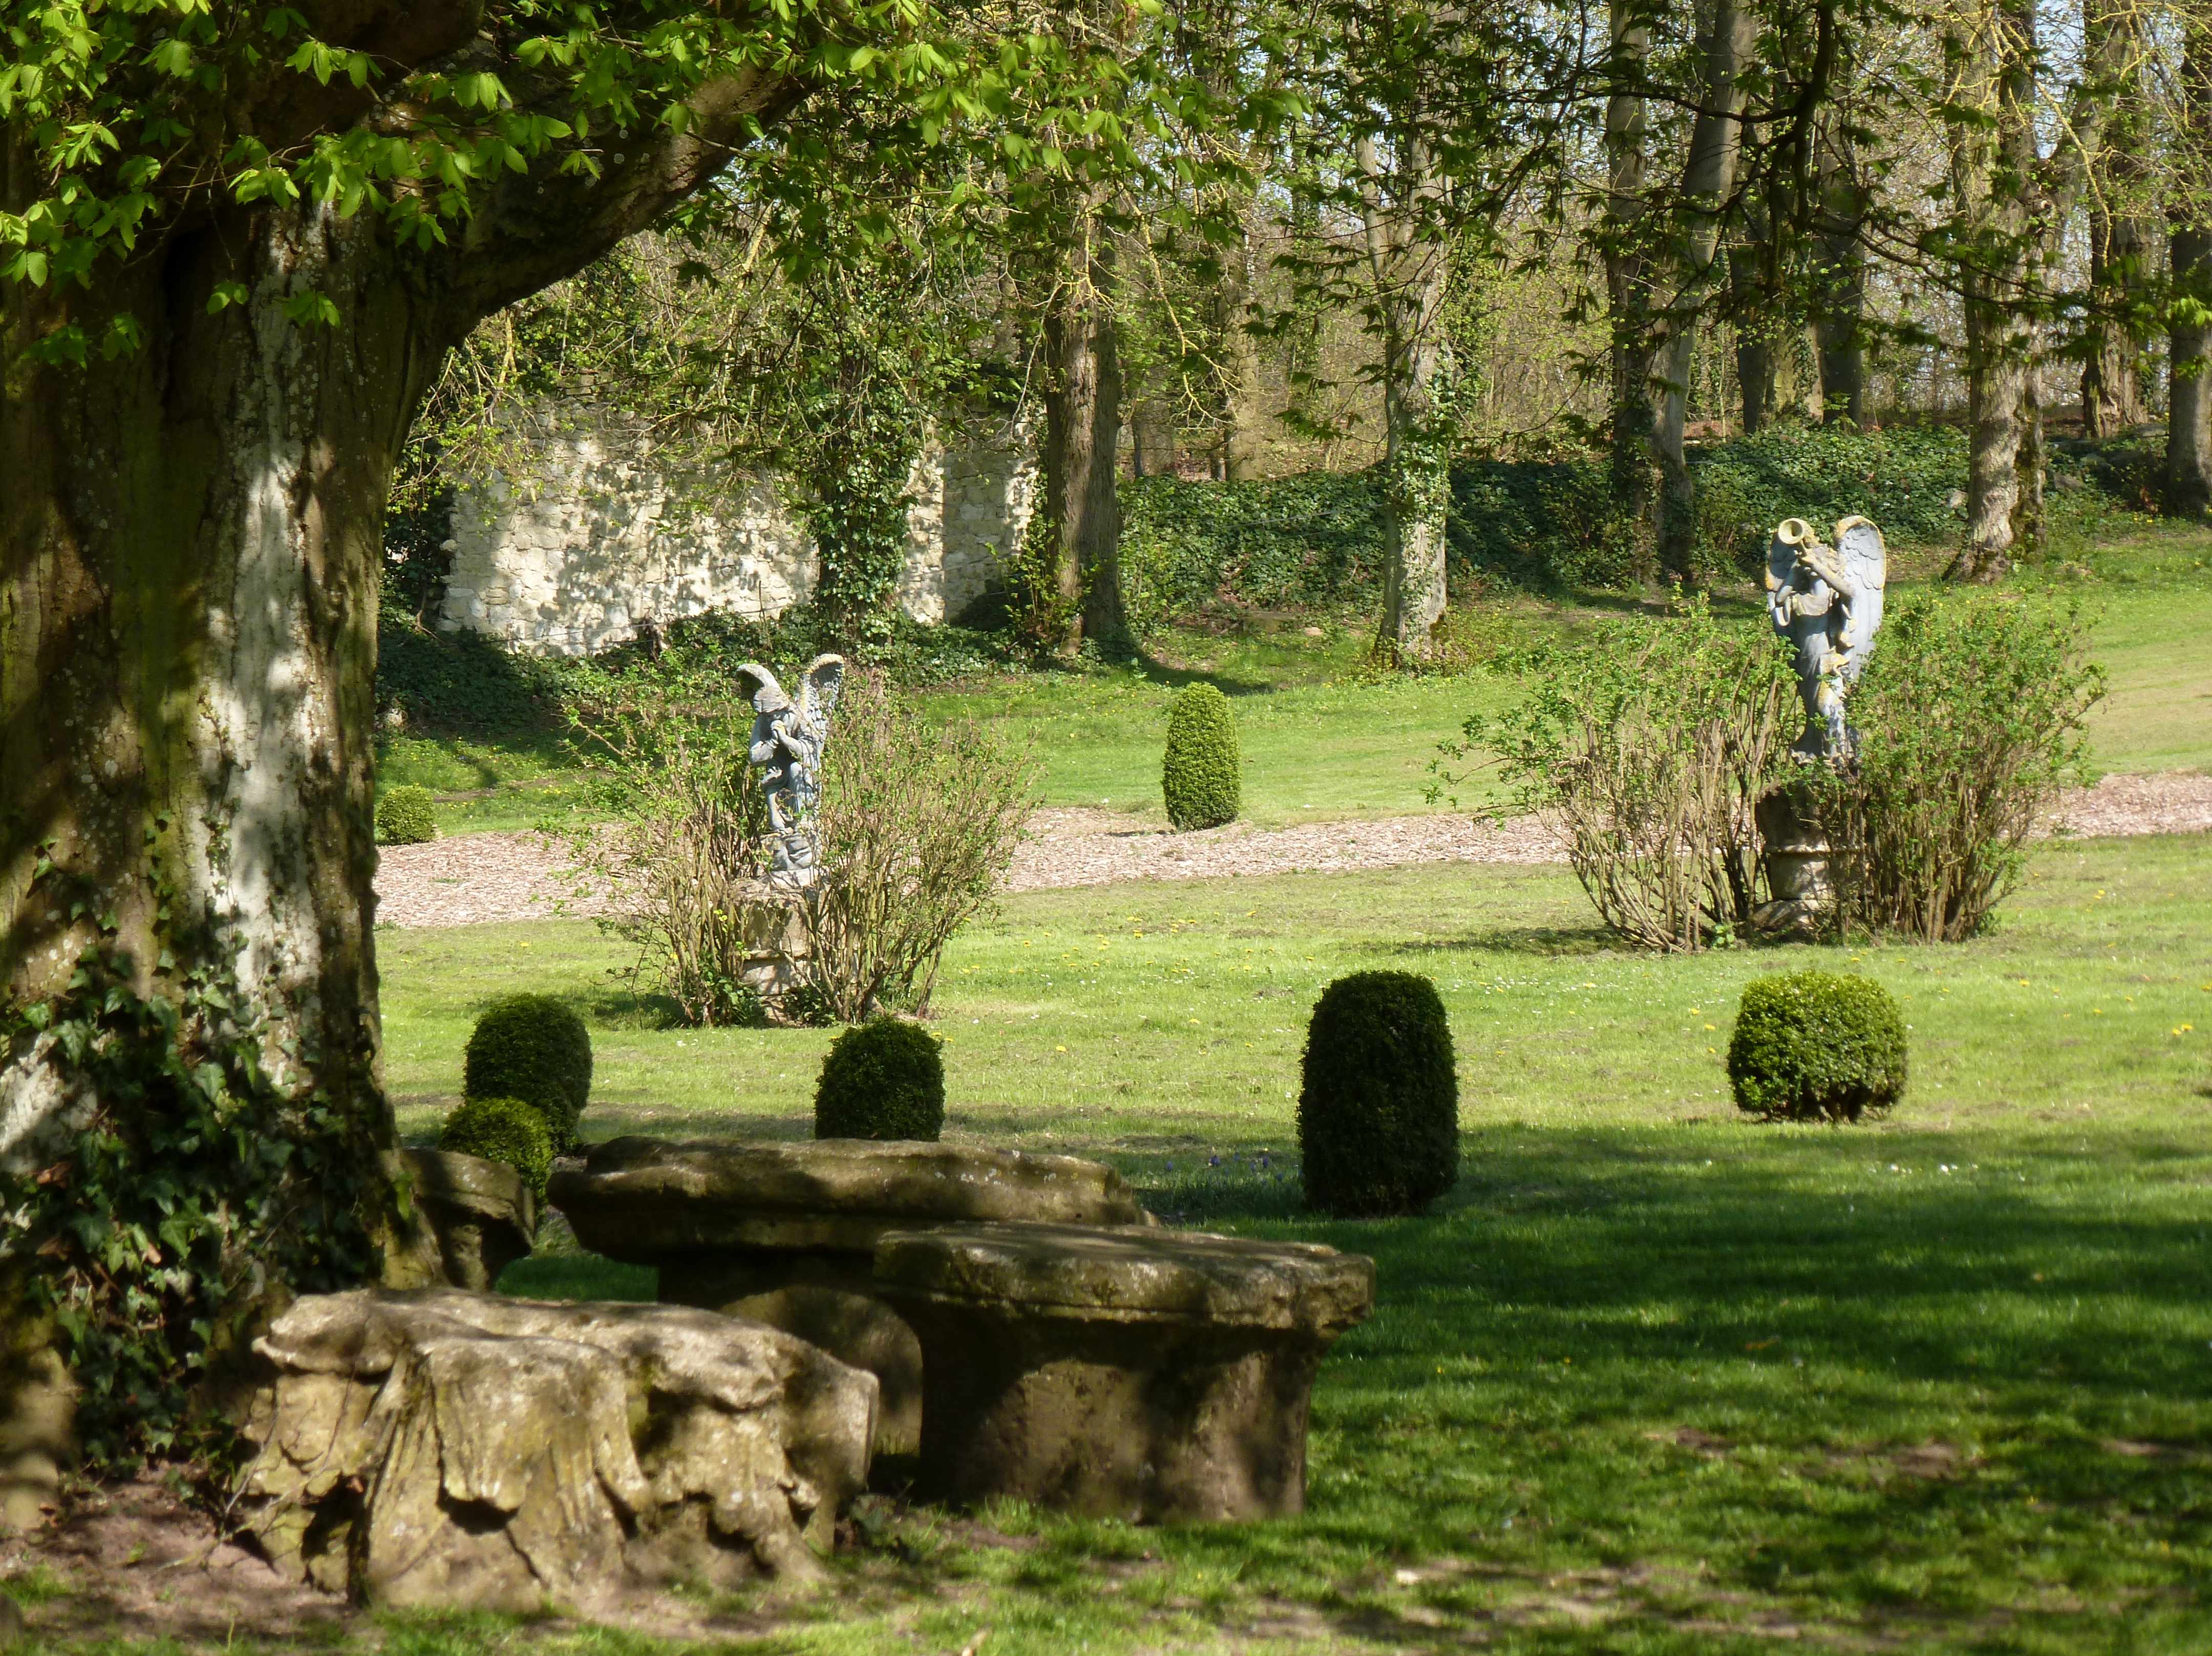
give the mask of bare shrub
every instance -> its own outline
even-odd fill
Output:
[[[567,830],[570,852],[587,882],[617,895],[617,909],[599,924],[639,949],[635,971],[674,1001],[685,1023],[708,1026],[758,1024],[766,1016],[759,996],[743,979],[742,968],[768,919],[752,914],[757,883],[769,868],[766,803],[746,759],[752,712],[741,687],[710,665],[667,658],[621,674],[581,670],[566,706],[577,745],[592,766],[596,799],[615,819]]]
[[[1858,739],[1853,762],[1815,779],[1816,807],[1830,846],[1838,916],[1844,923],[1940,942],[1972,937],[2021,877],[2027,841],[2060,789],[2086,779],[2085,717],[2104,694],[2103,670],[2087,659],[2085,627],[2076,611],[2010,596],[1918,594],[1893,608],[1848,708]]]
[[[849,678],[825,755],[820,823],[823,874],[807,895],[807,915],[814,944],[814,987],[838,1019],[855,1023],[884,1004],[927,1012],[944,948],[958,928],[988,904],[1010,864],[1036,799],[1036,769],[1030,754],[970,718],[934,726],[873,675]]]
[[[1663,621],[1611,622],[1583,644],[1532,652],[1503,666],[1520,668],[1531,680],[1528,697],[1508,713],[1468,719],[1462,741],[1445,745],[1448,759],[1482,755],[1513,786],[1519,807],[1549,813],[1559,827],[1573,870],[1609,929],[1655,950],[1695,951],[1735,935],[1762,899],[1759,842],[1753,815],[1759,796],[1781,775],[1797,702],[1783,660],[1761,630],[1719,626],[1699,599]],[[1448,782],[1465,777],[1438,767]]]
[[[588,883],[614,895],[617,908],[600,924],[639,948],[636,973],[671,997],[684,1022],[696,1025],[757,1024],[769,1011],[742,973],[748,960],[775,949],[797,904],[814,949],[803,1002],[848,1022],[888,1006],[926,1012],[944,948],[959,927],[987,905],[1012,859],[1036,797],[1030,755],[970,719],[933,726],[873,674],[848,676],[825,751],[818,821],[823,864],[816,883],[795,900],[769,892],[769,828],[758,778],[746,761],[752,713],[744,689],[713,658],[694,661],[674,652],[647,666],[580,672],[568,707],[577,743],[592,763],[597,798],[615,820],[567,831],[572,853]]]

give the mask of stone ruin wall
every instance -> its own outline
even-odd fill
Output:
[[[440,628],[486,634],[533,652],[580,657],[635,638],[640,627],[719,610],[752,617],[775,615],[813,592],[819,561],[803,519],[783,500],[775,478],[722,467],[676,471],[656,464],[652,441],[635,428],[589,411],[564,410],[534,422],[514,468],[457,491],[451,523],[452,562]],[[984,592],[1025,529],[1037,480],[1034,459],[1018,432],[997,421],[927,445],[912,476],[906,561],[897,587],[901,608],[920,622],[952,619]]]

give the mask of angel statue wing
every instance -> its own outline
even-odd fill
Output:
[[[1836,558],[1844,576],[1844,619],[1838,647],[1845,658],[1842,674],[1844,682],[1854,682],[1864,667],[1882,618],[1887,573],[1886,547],[1879,527],[1864,517],[1852,516],[1839,519],[1835,526]]]
[[[824,654],[817,657],[806,667],[799,695],[799,707],[802,722],[810,731],[824,731],[841,695],[846,664],[841,654]]]

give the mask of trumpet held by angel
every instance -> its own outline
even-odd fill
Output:
[[[1832,544],[1822,541],[1808,521],[1793,517],[1780,523],[1771,542],[1764,579],[1770,621],[1790,648],[1808,723],[1791,751],[1808,758],[1848,758],[1855,740],[1845,719],[1845,696],[1863,670],[1882,618],[1887,557],[1878,526],[1864,517],[1847,516],[1835,524]]]

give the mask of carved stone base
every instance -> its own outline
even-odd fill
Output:
[[[1802,786],[1788,782],[1771,790],[1760,799],[1755,810],[1771,899],[1753,913],[1751,924],[1756,931],[1771,937],[1813,937],[1823,932],[1832,915],[1834,898],[1830,870],[1832,848],[1820,832]]]
[[[772,1019],[783,1022],[782,1004],[791,993],[812,981],[812,940],[805,917],[804,898],[769,881],[754,882],[743,894],[748,903],[744,914],[747,952],[740,969],[740,978],[759,994]]]

